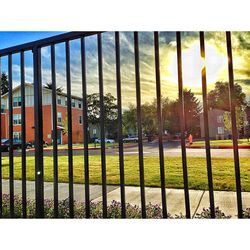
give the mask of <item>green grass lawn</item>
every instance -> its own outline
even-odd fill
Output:
[[[233,141],[231,140],[210,140],[210,145],[213,146],[231,146],[233,145]],[[247,139],[239,139],[238,141],[238,145],[249,145],[250,147],[250,140],[248,143]],[[196,141],[191,145],[198,146],[205,146],[205,141]]]
[[[234,163],[232,158],[214,158],[212,163],[213,165],[213,174],[214,190],[235,190]],[[207,189],[207,181],[206,160],[202,157],[188,157],[189,189]],[[182,167],[182,162],[180,157],[165,157],[166,173],[166,186],[173,188],[183,188]],[[145,185],[150,186],[159,187],[160,185],[159,158],[150,156],[152,157],[144,157],[145,169]],[[125,156],[125,177],[126,185],[139,185],[139,177],[138,156]],[[119,184],[119,160],[118,156],[108,156],[106,157],[107,163],[107,184]],[[90,156],[90,184],[101,184],[101,169],[100,156]],[[241,158],[241,171],[242,191],[250,191],[250,168],[249,159],[245,158]],[[75,183],[84,183],[84,177],[83,156],[74,156],[74,179]],[[68,160],[67,156],[59,156],[59,182],[68,182]],[[53,157],[44,157],[44,177],[45,181],[53,181]],[[34,157],[27,157],[27,180],[34,180]],[[14,173],[15,179],[21,179],[21,157],[14,157]],[[8,158],[3,156],[2,161],[3,164],[2,169],[3,178],[9,178],[9,173]]]

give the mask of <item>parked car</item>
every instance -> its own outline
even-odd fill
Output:
[[[9,151],[10,147],[10,143],[9,139],[1,139],[1,151]],[[22,141],[19,139],[14,138],[13,141],[13,147],[14,151],[16,149],[20,149],[22,146]],[[28,142],[26,144],[26,148],[31,148],[32,146],[32,144]]]
[[[181,133],[175,133],[173,139],[177,139],[177,140],[181,139]]]
[[[136,136],[130,136],[128,137],[123,139],[124,144],[125,143],[134,142],[138,142],[138,137]]]
[[[113,143],[116,142],[112,139],[105,138],[105,143]],[[97,139],[95,139],[95,143],[101,143],[101,139],[99,138]]]
[[[31,147],[35,147],[35,141],[31,141],[29,142],[31,146]],[[47,142],[43,140],[43,146],[46,147],[48,146],[48,143]]]

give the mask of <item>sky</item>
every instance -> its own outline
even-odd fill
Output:
[[[228,81],[226,42],[225,32],[205,32],[205,43],[206,57],[205,61],[200,58],[199,36],[199,32],[182,32],[183,81],[185,89],[191,89],[201,101],[201,69],[206,65],[208,90],[213,89],[215,81]],[[177,98],[178,91],[176,44],[175,32],[159,32],[160,50],[160,63],[162,96],[169,97],[171,100]],[[153,37],[153,32],[139,32],[140,73],[142,102],[151,102],[156,96]],[[121,63],[122,97],[123,107],[128,107],[130,103],[135,105],[135,72],[134,59],[133,32],[120,32]],[[235,82],[239,82],[250,101],[250,32],[232,32],[232,37],[234,72]],[[103,69],[104,87],[105,93],[110,93],[116,96],[115,48],[114,32],[107,32],[102,34],[103,44]],[[87,84],[87,89],[89,94],[98,92],[98,71],[97,40],[96,36],[86,37]],[[64,32],[0,32],[0,49],[28,42],[63,33]],[[70,42],[72,94],[81,96],[81,74],[80,43],[79,39]],[[56,72],[57,86],[62,87],[66,93],[65,50],[65,45],[62,43],[56,45]],[[49,46],[42,48],[42,80],[43,84],[51,82],[50,51]],[[26,82],[33,83],[32,53],[29,51],[25,53],[25,78]],[[13,83],[14,87],[20,83],[20,55],[16,53],[13,57]],[[2,72],[8,72],[7,57],[1,58]]]

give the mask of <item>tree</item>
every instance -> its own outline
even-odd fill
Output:
[[[66,135],[68,134],[68,117],[67,114],[63,120],[62,120],[63,134]]]
[[[127,134],[127,135],[131,133],[132,132],[136,133],[137,125],[136,126],[137,121],[136,117],[136,107],[134,105],[130,104],[128,110],[125,110],[123,113],[122,119],[123,123],[123,134]]]
[[[156,108],[154,105],[154,103],[146,103],[141,107],[142,111],[142,125],[144,134],[148,135],[149,136],[157,133],[158,124],[157,123],[157,117]]]
[[[249,143],[250,133],[250,124],[247,124],[245,127],[245,135]]]
[[[53,85],[51,84],[53,83],[46,83],[46,86],[45,84],[44,88],[52,90]],[[62,93],[63,91],[63,87],[60,86],[56,88],[56,92],[58,93]]]
[[[249,101],[245,109],[246,117],[245,133],[245,135],[249,142],[250,134],[250,103]]]
[[[8,78],[7,74],[3,72],[1,76],[1,95],[3,95],[7,93],[9,89],[8,86]]]
[[[244,126],[244,121],[245,113],[240,107],[236,107],[236,111],[235,109],[236,115],[236,126],[238,131],[240,131]],[[224,122],[224,126],[227,131],[231,134],[232,134],[232,130],[231,117],[231,113],[227,111],[226,111],[223,116]]]
[[[163,97],[161,98],[162,108],[162,113],[163,129],[168,131],[168,132],[173,134],[178,132],[179,131],[178,126],[175,125],[178,124],[178,119],[176,116],[177,113],[178,115],[178,106],[176,102],[176,101],[171,100],[167,97]],[[155,98],[154,103],[154,105],[157,109],[157,103]]]
[[[180,131],[180,102],[178,99],[172,100],[166,97],[162,97],[162,110],[163,130],[167,130],[169,133],[174,134]],[[184,98],[186,119],[185,126],[186,131],[195,135],[200,132],[199,123],[199,115],[201,111],[201,107],[199,101],[190,90],[184,90]],[[142,121],[142,127],[143,133],[148,135],[157,134],[158,130],[157,115],[157,101],[155,100],[151,103],[146,103],[141,105]],[[137,123],[136,108],[134,105],[130,105],[128,110],[124,111],[123,116],[123,123],[124,131],[129,135],[129,131],[136,131]]]
[[[105,127],[107,132],[107,136],[114,137],[116,137],[117,133],[117,108],[116,99],[111,93],[107,93],[104,97],[104,119]],[[92,94],[87,96],[88,110],[88,118],[89,122],[98,126],[100,125],[100,97],[99,93],[94,93]]]
[[[154,134],[157,133],[157,119],[156,108],[153,101],[153,103],[146,103],[141,105],[141,113],[142,127],[143,133],[149,136]],[[124,111],[123,116],[123,130],[124,134],[136,133],[137,127],[137,111],[135,106],[134,105],[130,105],[128,110]]]
[[[200,101],[195,97],[194,92],[193,94],[190,88],[190,90],[184,89],[183,94],[184,103],[185,125],[185,131],[194,135],[198,135],[200,132],[200,120],[199,116],[201,112],[202,108],[201,109]],[[168,125],[168,129],[167,127],[165,127],[170,133],[174,134],[178,132],[180,132],[180,108],[181,102],[178,98],[174,101],[169,101],[165,103],[166,106],[163,105],[163,118],[165,122],[165,126]]]
[[[229,87],[227,82],[217,82],[216,81],[214,90],[211,90],[208,94],[208,105],[210,109],[220,109],[226,111],[230,111],[229,94]],[[242,91],[242,87],[237,83],[235,83],[234,88],[234,94],[233,98],[236,107],[240,107],[243,109],[246,105],[247,104],[246,100],[246,96],[244,92]]]
[[[200,115],[202,108],[200,104],[200,102],[191,91],[191,89],[189,90],[184,90],[184,94],[183,92],[184,98],[184,103],[185,123],[185,130],[188,132],[186,133],[191,133],[195,135],[199,133],[200,133]]]

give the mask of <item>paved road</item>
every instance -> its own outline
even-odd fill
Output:
[[[180,143],[178,142],[165,142],[164,145],[164,155],[168,157],[176,157],[181,156],[181,150]],[[144,143],[143,148],[143,152],[145,156],[158,156],[159,154],[159,150],[157,141],[152,143]],[[212,157],[217,158],[233,158],[233,149],[211,149],[211,153]],[[186,150],[188,158],[189,157],[205,157],[206,155],[205,149],[193,149],[187,148]],[[124,154],[127,155],[138,155],[138,149],[137,145],[132,147],[124,148]],[[250,159],[250,149],[240,149],[239,152],[240,157],[245,158],[249,157]],[[106,149],[106,154],[111,155],[118,155],[119,153],[119,149],[117,148],[108,148],[110,149]],[[100,154],[100,150],[96,150],[94,151],[90,151],[90,155],[98,155]],[[75,152],[75,154],[84,154],[82,153],[84,152],[80,151],[79,152]]]
[[[164,152],[165,156],[173,157],[177,156],[181,156],[181,150],[180,143],[178,142],[168,142],[164,143]],[[217,158],[233,158],[233,149],[211,149],[211,153],[212,157]],[[159,154],[158,143],[153,142],[155,143],[146,143],[143,148],[145,157],[146,156],[150,156],[151,155],[158,156]],[[205,157],[206,153],[205,149],[193,149],[187,148],[186,150],[188,158],[189,157]],[[134,155],[138,154],[138,150],[137,146],[132,148],[127,148],[124,150],[125,154],[130,155]],[[239,152],[240,157],[250,157],[250,149],[240,149]],[[114,150],[118,155],[118,149],[114,149],[109,151],[109,153],[114,154]]]
[[[164,152],[165,156],[170,157],[181,156],[181,151],[180,142],[164,142]],[[144,143],[143,148],[143,152],[145,156],[159,156],[159,151],[158,144],[156,141],[151,143]],[[233,158],[233,149],[211,149],[211,153],[212,157],[217,158]],[[187,148],[186,151],[188,157],[206,157],[205,149],[191,149]],[[138,148],[136,145],[131,147],[131,146],[124,148],[124,155],[138,155]],[[239,153],[240,157],[245,158],[250,158],[250,149],[239,149]],[[119,155],[119,148],[109,148],[105,150],[107,155]],[[100,155],[101,151],[99,150],[89,150],[89,155]],[[75,150],[73,155],[83,155],[83,150]],[[44,156],[52,156],[53,154],[52,150],[48,152],[44,151]],[[58,155],[67,155],[67,150],[58,151]],[[31,156],[34,155],[34,152],[27,152],[27,156]],[[15,156],[20,156],[21,152],[15,151]],[[9,154],[5,151],[2,156],[6,156]]]

